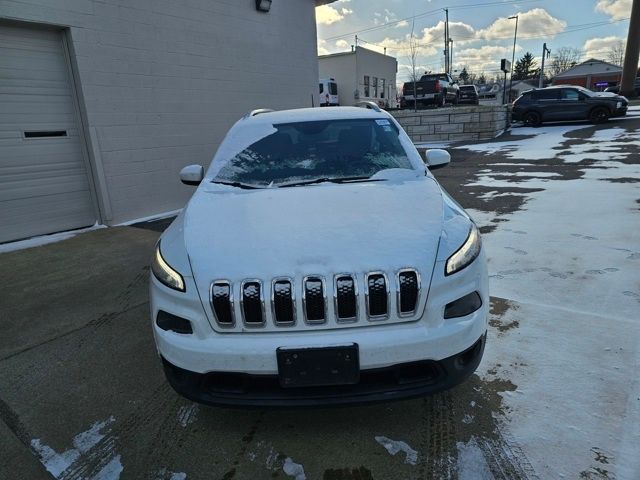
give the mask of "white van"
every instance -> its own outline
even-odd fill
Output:
[[[318,106],[339,106],[339,98],[338,96],[337,85],[334,78],[328,78],[324,79],[319,79],[319,97]]]

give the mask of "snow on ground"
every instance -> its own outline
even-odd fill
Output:
[[[400,452],[405,452],[405,458],[404,463],[416,465],[418,458],[418,452],[410,447],[407,443],[403,441],[393,440],[388,438],[384,436],[376,436],[374,439],[390,453],[393,456]]]
[[[110,431],[110,426],[115,420],[114,416],[103,421],[94,423],[88,430],[77,435],[72,439],[73,447],[61,453],[58,453],[39,439],[32,439],[31,448],[38,456],[45,469],[55,478],[59,480],[74,478],[85,478],[93,480],[118,480],[123,469],[120,455],[116,455],[113,449],[113,443],[104,440]],[[99,451],[95,458],[108,459],[106,463],[97,467],[98,471],[87,477],[84,472],[79,473],[76,468],[81,466],[77,465],[82,456],[86,456],[91,452]]]
[[[47,235],[38,236],[23,240],[8,243],[0,244],[0,254],[8,252],[50,244],[71,238],[81,233],[99,229],[106,228],[106,226],[97,223],[91,227]]]
[[[492,330],[479,373],[486,379],[510,379],[517,387],[516,392],[503,392],[507,427],[541,478],[603,478],[640,479],[640,458],[636,449],[640,442],[640,381],[636,372],[640,361],[640,214],[637,201],[640,197],[640,183],[618,179],[640,179],[640,165],[619,163],[611,152],[618,152],[634,134],[617,127],[598,131],[582,145],[574,145],[550,154],[549,149],[568,140],[562,134],[583,127],[564,126],[533,129],[535,137],[524,140],[468,146],[471,150],[489,152],[500,150],[511,158],[525,161],[548,158],[561,151],[559,162],[571,163],[584,152],[584,145],[606,150],[592,168],[576,166],[585,172],[583,178],[572,180],[551,178],[519,179],[517,186],[545,189],[525,195],[529,198],[522,210],[502,216],[495,230],[483,237],[489,263],[491,296],[511,300],[511,307],[501,319],[503,324],[517,323],[518,327],[504,334]],[[471,184],[486,187],[508,187],[514,185],[500,175],[484,172]],[[495,213],[469,211],[480,226],[490,224]]]
[[[458,480],[493,480],[494,478],[490,470],[487,462],[482,451],[473,437],[467,443],[457,442],[458,459],[457,457]]]

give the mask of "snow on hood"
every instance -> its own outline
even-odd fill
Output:
[[[393,272],[403,267],[418,267],[429,279],[435,262],[443,221],[443,199],[439,185],[428,175],[407,180],[393,180],[347,184],[321,184],[310,186],[254,190],[218,189],[208,185],[198,189],[185,211],[185,243],[198,288],[205,297],[211,280],[226,279],[235,282],[248,278],[258,278],[267,281],[277,276],[291,276],[297,280],[306,275],[317,274],[332,278],[334,274],[348,272],[359,274],[374,270]]]
[[[619,95],[615,93],[611,92],[606,92],[602,91],[604,92],[593,92],[594,94],[594,96],[601,97],[618,97]]]

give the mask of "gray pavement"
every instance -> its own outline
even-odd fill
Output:
[[[484,365],[487,375],[475,376],[455,389],[424,399],[354,408],[302,410],[231,410],[196,405],[176,395],[165,382],[154,346],[148,319],[148,262],[158,233],[150,229],[120,227],[89,232],[58,243],[0,255],[0,276],[6,280],[0,306],[0,479],[195,479],[244,479],[293,478],[298,463],[308,479],[346,480],[391,479],[548,478],[534,469],[522,441],[516,441],[503,421],[511,415],[503,399],[518,388],[507,376],[500,376],[501,362]],[[519,195],[537,191],[515,182],[490,202],[480,199],[487,187],[469,185],[483,168],[505,173],[521,171],[519,167],[492,164],[515,162],[500,154],[489,157],[468,150],[454,150],[452,167],[438,171],[439,180],[463,206],[486,212],[516,215],[526,201]],[[493,297],[488,349],[511,340],[518,327],[511,315],[520,308],[515,300]],[[568,179],[579,180],[582,175],[550,158],[541,171],[560,173]],[[403,442],[395,455],[385,450],[383,438]],[[486,241],[490,242],[493,229],[507,220],[496,217],[498,221],[485,225]],[[626,120],[625,127],[640,127],[640,121]],[[639,163],[640,146],[636,145],[635,161]],[[612,125],[584,128],[609,129]],[[482,452],[480,461],[473,452]]]

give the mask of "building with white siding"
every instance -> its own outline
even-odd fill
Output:
[[[196,0],[186,3],[161,0],[16,0],[0,3],[0,243],[100,223],[110,225],[181,208],[193,191],[178,180],[180,167],[194,163],[208,165],[226,130],[247,111],[261,107],[280,109],[310,106],[318,87],[315,6],[331,2],[326,0],[274,0],[268,12],[259,11],[257,0]]]
[[[369,50],[359,46],[351,51],[319,56],[318,59],[320,78],[334,78],[337,84],[340,105],[349,106],[361,101],[373,101],[385,108],[395,108],[397,104],[396,78],[397,70],[397,60],[393,57]]]

